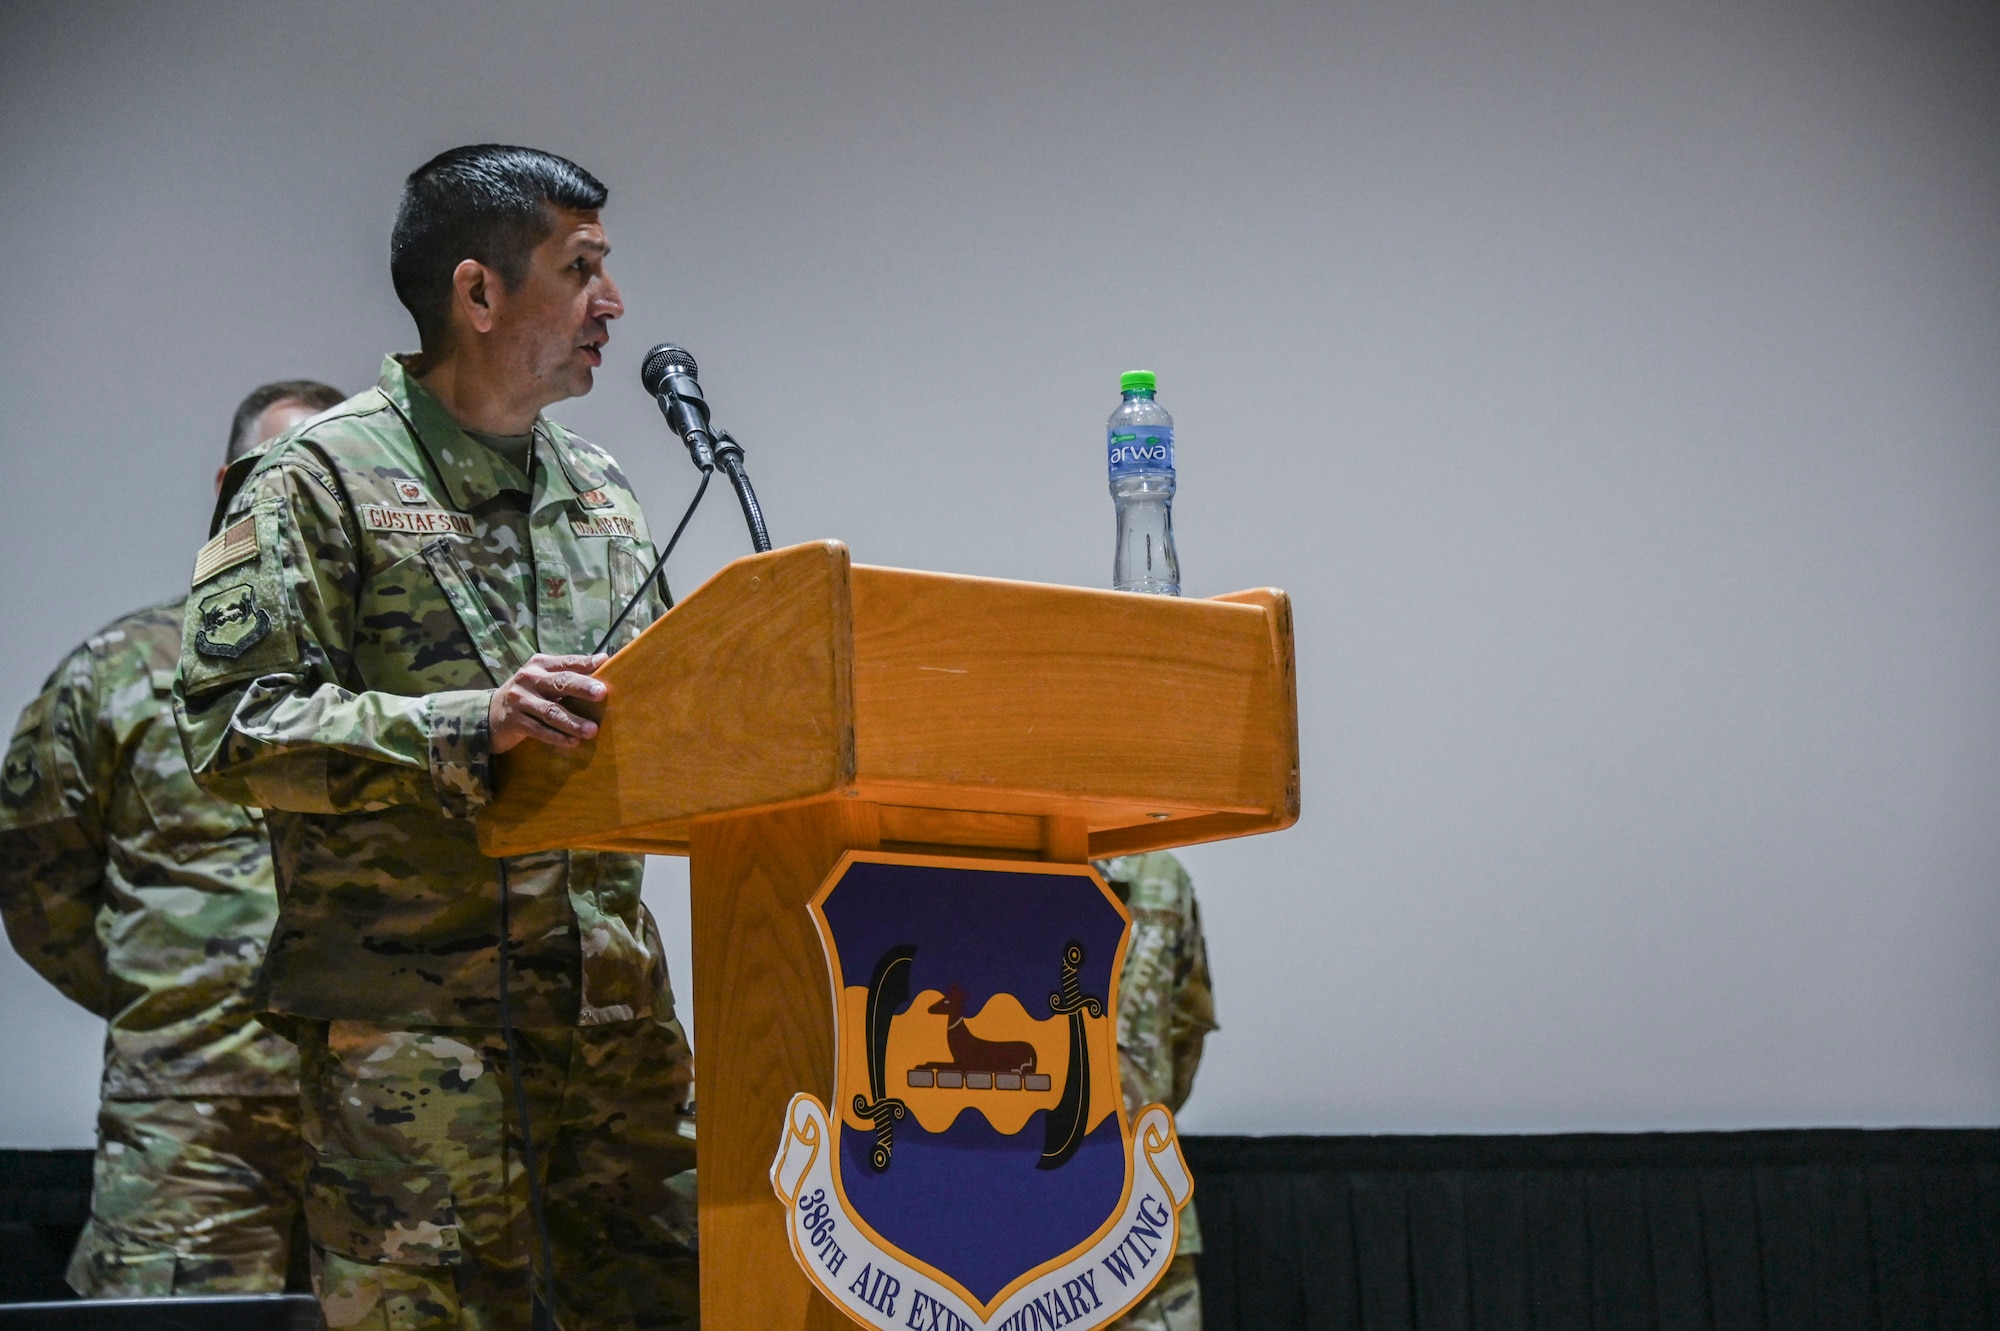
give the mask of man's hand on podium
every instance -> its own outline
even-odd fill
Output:
[[[574,748],[582,740],[595,737],[598,723],[569,709],[562,700],[568,698],[600,703],[607,695],[606,684],[589,677],[610,658],[606,655],[537,655],[493,692],[488,708],[492,753],[504,753],[528,739],[559,748]]]

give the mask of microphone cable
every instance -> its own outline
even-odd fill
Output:
[[[661,577],[661,584],[664,591],[663,568],[702,500],[713,474],[713,465],[703,466],[700,484],[664,550],[659,553],[654,564],[631,597],[613,620],[610,627],[593,651],[593,655],[603,652],[648,586],[657,577]],[[671,595],[667,594],[667,608],[672,609]]]
[[[525,1090],[518,1036],[512,1017],[510,978],[512,968],[511,891],[507,858],[497,859],[500,892],[499,1011],[509,1075],[522,1137],[522,1157],[527,1176],[530,1209],[540,1260],[530,1263],[532,1292],[531,1323],[535,1331],[555,1331],[555,1311],[553,1258],[532,1126],[532,1116]],[[713,474],[713,466],[704,466],[700,483],[664,550],[659,552],[651,569],[616,617],[593,653],[601,653],[649,586],[657,577],[669,609],[673,603],[664,578],[664,565],[700,505]]]
[[[498,860],[500,934],[498,953],[498,987],[499,1013],[509,1077],[522,1137],[522,1158],[527,1177],[530,1210],[540,1261],[531,1261],[531,1324],[535,1331],[556,1331],[554,1263],[532,1123],[532,1115],[525,1089],[518,1033],[513,1021],[510,980],[512,967],[511,894],[508,860],[502,856]],[[651,568],[614,619],[592,654],[601,654],[656,578],[667,610],[675,604],[664,575],[664,566],[701,503],[714,473],[714,463],[700,460],[701,481],[664,549],[659,551]],[[770,549],[761,514],[742,468],[740,447],[731,439],[728,469],[750,526],[754,545],[760,551]]]
[[[556,1328],[552,1247],[545,1213],[542,1181],[539,1173],[530,1106],[526,1095],[517,1032],[513,1022],[510,997],[510,973],[512,966],[511,927],[511,893],[507,858],[497,859],[500,891],[499,996],[500,1018],[509,1073],[522,1139],[522,1157],[527,1176],[530,1210],[539,1249],[539,1263],[531,1261],[531,1325],[535,1331],[552,1331]]]

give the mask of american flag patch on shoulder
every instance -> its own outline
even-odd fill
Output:
[[[234,523],[204,545],[198,554],[192,577],[192,585],[199,585],[224,570],[257,557],[259,550],[255,517],[251,514]]]

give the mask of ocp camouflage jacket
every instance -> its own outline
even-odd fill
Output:
[[[248,991],[277,913],[268,842],[259,816],[199,790],[190,776],[174,724],[169,695],[180,646],[182,605],[178,601],[124,617],[91,637],[60,664],[19,720],[0,781],[0,911],[18,954],[67,996],[108,1020],[102,1091],[110,1099],[153,1099],[178,1096],[284,1096],[296,1094],[296,1057],[291,1045],[259,1025]]]
[[[1178,1113],[1191,1091],[1207,1034],[1217,1029],[1205,943],[1192,880],[1175,855],[1153,852],[1096,862],[1097,869],[1127,906],[1134,922],[1120,976],[1117,1027],[1122,1087],[1128,1113],[1156,1101]],[[1183,1211],[1180,1253],[1201,1251],[1200,1229],[1192,1203]]]
[[[231,502],[220,533],[197,559],[175,696],[195,778],[220,797],[269,810],[281,911],[261,979],[268,1011],[299,1017],[416,1025],[497,1025],[500,864],[479,853],[473,819],[492,797],[489,694],[535,652],[588,653],[644,579],[652,547],[638,502],[611,457],[544,419],[535,424],[529,477],[466,433],[392,356],[376,386],[319,416],[267,451]],[[514,1021],[525,1026],[593,1025],[648,1015],[669,1002],[658,936],[640,900],[641,856],[552,851],[510,859]],[[613,647],[631,640],[662,608],[648,586]]]

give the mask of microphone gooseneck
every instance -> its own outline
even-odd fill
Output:
[[[715,452],[717,466],[727,475],[737,495],[756,553],[768,552],[772,547],[760,506],[745,468],[743,448],[726,430],[718,434]]]

